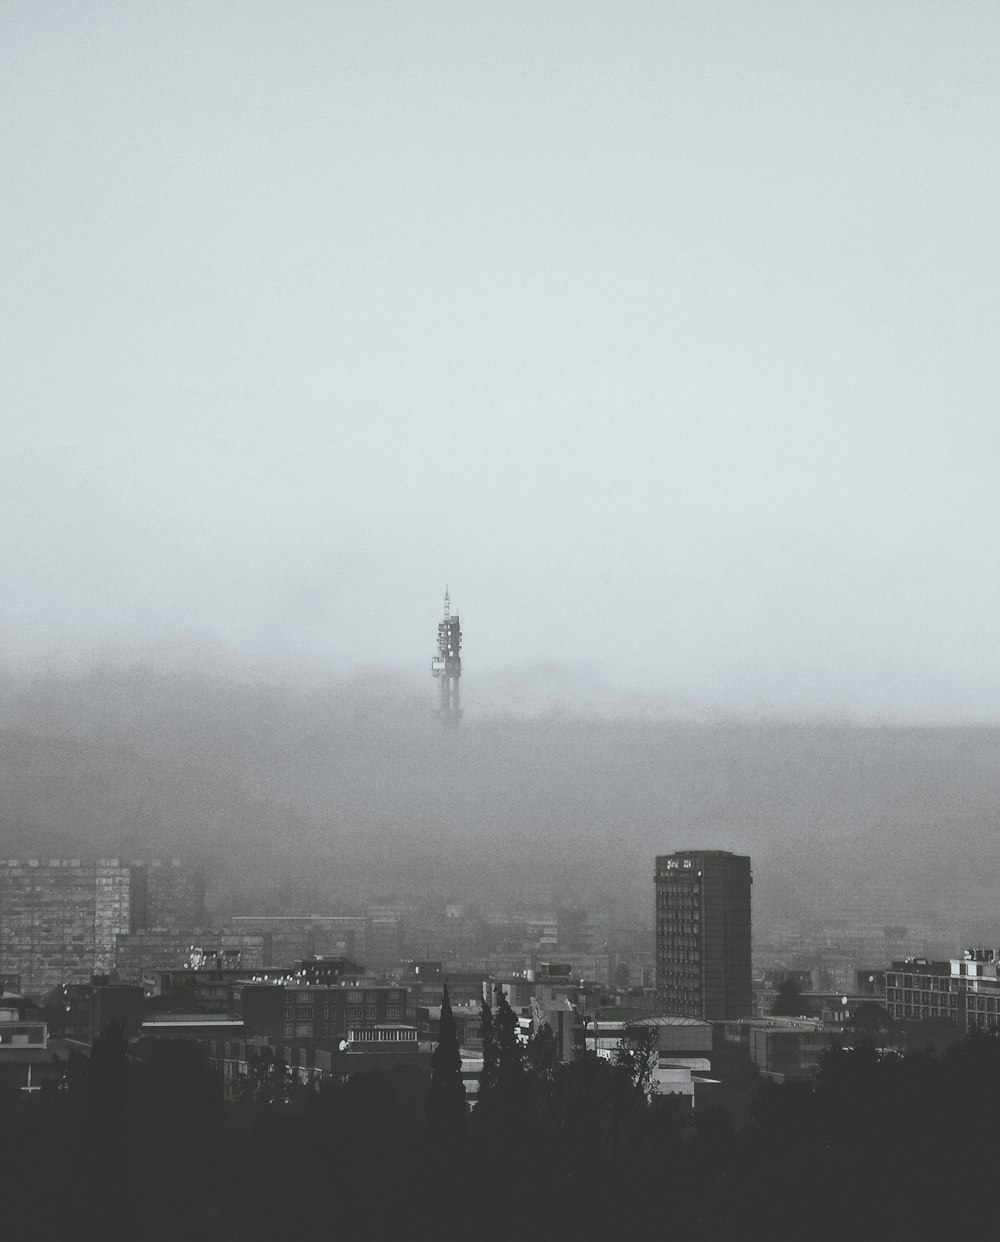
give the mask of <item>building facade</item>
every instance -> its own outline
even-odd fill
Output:
[[[692,850],[657,856],[655,872],[656,1000],[658,1012],[713,1021],[750,1017],[752,1012],[751,929],[751,858],[724,851]]]
[[[203,868],[186,864],[178,859],[167,861],[156,859],[147,862],[139,860],[131,862],[133,923],[134,927],[168,930],[180,930],[186,933],[204,927],[206,919],[205,900],[205,878]]]
[[[345,956],[368,965],[368,919],[363,916],[285,916],[237,915],[230,920],[230,930],[236,936],[263,936],[265,945],[263,966],[286,966],[296,960],[316,956]]]
[[[770,1016],[765,1018],[731,1020],[721,1025],[720,1032],[722,1042],[726,1047],[738,1049],[750,1059],[761,1074],[778,1081],[812,1076],[818,1071],[823,1053],[835,1045],[836,1028],[820,1018]]]
[[[280,1040],[326,1040],[346,1038],[348,1030],[368,1026],[407,1024],[412,1014],[409,1008],[407,988],[400,986],[353,986],[349,984],[317,985],[254,983],[242,988],[242,1011],[247,1030],[250,1034]]]
[[[975,948],[966,950],[962,959],[935,962],[924,958],[910,958],[894,961],[890,970],[885,972],[885,1005],[890,1018],[901,1021],[944,1019],[953,1021],[964,1034],[973,1026],[986,1030],[1000,1026],[1000,950]]]
[[[86,982],[94,974],[108,974],[119,967],[120,941],[153,924],[168,928],[191,943],[195,928],[204,922],[204,878],[201,870],[178,862],[126,862],[113,858],[93,862],[76,859],[0,861],[0,972],[20,975],[22,990],[38,997],[63,984]],[[130,978],[141,976],[133,953],[131,961],[125,953]]]
[[[131,869],[112,858],[89,863],[78,860],[27,860],[0,861],[0,970],[19,974],[22,990],[37,997],[62,984],[83,981],[95,974],[106,974],[114,968],[116,935],[131,930]]]

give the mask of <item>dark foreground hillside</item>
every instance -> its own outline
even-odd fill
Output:
[[[61,1237],[238,1242],[339,1238],[492,1239],[721,1238],[913,1240],[993,1236],[992,1172],[1000,1155],[1000,1040],[976,1035],[938,1059],[917,1053],[881,1059],[871,1047],[829,1054],[816,1083],[760,1087],[742,1125],[721,1109],[690,1112],[666,1097],[646,1103],[636,1063],[584,1060],[554,1066],[537,1045],[499,1071],[471,1117],[435,1104],[428,1079],[415,1072],[362,1077],[313,1095],[271,1072],[247,1083],[242,1102],[223,1107],[216,1080],[195,1046],[173,1041],[151,1044],[130,1054],[112,1035],[95,1045],[91,1061],[71,1064],[67,1087],[27,1103],[0,1095],[0,1189],[5,1236],[31,1242]]]

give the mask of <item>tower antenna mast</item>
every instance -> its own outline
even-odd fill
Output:
[[[461,676],[461,644],[462,636],[459,615],[452,615],[449,590],[446,585],[442,620],[438,623],[437,642],[437,653],[432,657],[431,666],[432,675],[439,680],[440,696],[439,715],[445,728],[457,729],[461,714],[459,694],[459,680]]]

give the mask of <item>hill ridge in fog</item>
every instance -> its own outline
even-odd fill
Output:
[[[553,714],[520,720],[504,715],[466,719],[457,735],[444,735],[433,714],[431,696],[404,679],[354,681],[313,690],[142,672],[8,682],[0,725],[0,828],[5,856],[180,854],[204,860],[218,880],[218,892],[252,905],[283,882],[302,885],[303,901],[355,903],[376,899],[552,900],[553,891],[585,901],[612,901],[643,916],[654,854],[690,844],[749,852],[754,860],[759,910],[802,909],[825,903],[916,903],[954,910],[963,900],[981,908],[997,885],[993,849],[1000,803],[1000,729],[987,726],[905,726],[764,720],[612,720]]]

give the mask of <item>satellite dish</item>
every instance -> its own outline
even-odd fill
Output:
[[[342,1052],[346,1052],[350,1046],[348,1039],[342,1039],[339,1044],[339,1050]]]

